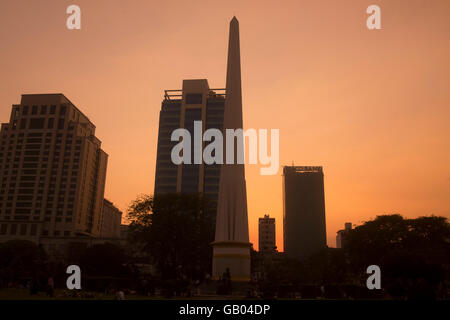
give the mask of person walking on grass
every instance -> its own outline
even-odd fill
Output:
[[[52,298],[53,298],[54,292],[54,282],[53,277],[49,277],[47,284],[47,295]]]

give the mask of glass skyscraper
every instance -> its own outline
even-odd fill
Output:
[[[292,166],[285,166],[283,169],[283,195],[284,251],[290,258],[305,259],[326,247],[326,232],[325,209],[324,186],[324,179],[322,167]]]
[[[179,141],[171,141],[171,133],[178,128],[184,128],[190,132],[192,141],[194,137],[194,121],[202,121],[202,132],[214,127],[222,132],[225,100],[224,89],[210,89],[206,79],[198,80],[184,80],[182,90],[166,90],[160,113],[155,181],[155,194],[182,192],[183,193],[205,193],[212,201],[217,202],[220,173],[220,164],[207,165],[203,163],[194,165],[194,143],[191,143],[191,164],[174,165],[171,159],[171,150]],[[202,142],[202,153],[204,148],[210,142]]]

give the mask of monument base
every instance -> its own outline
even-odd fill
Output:
[[[251,277],[250,260],[250,253],[251,243],[230,241],[212,242],[213,250],[213,267],[212,276],[213,280],[217,280],[221,279],[228,269],[231,277],[231,281],[236,282],[249,282]]]

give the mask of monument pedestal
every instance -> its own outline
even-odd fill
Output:
[[[212,275],[214,280],[219,280],[227,270],[228,267],[232,282],[249,282],[251,277],[250,272],[250,253],[251,243],[246,242],[226,241],[212,242],[213,250],[213,271]]]

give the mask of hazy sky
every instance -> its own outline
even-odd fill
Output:
[[[19,103],[22,93],[63,93],[97,125],[96,133],[109,157],[105,196],[125,211],[129,203],[140,193],[153,193],[159,112],[164,89],[181,89],[182,79],[207,78],[211,87],[225,87],[226,56],[229,21],[235,14],[240,22],[244,125],[248,128],[280,128],[280,165],[320,165],[324,167],[328,245],[334,246],[336,232],[347,222],[359,224],[380,214],[397,212],[409,217],[433,214],[450,217],[450,14],[450,0],[398,0],[220,1],[156,1],[146,0],[46,1],[1,0],[0,7],[0,122],[8,122],[12,104]],[[276,218],[278,247],[282,250],[282,170],[275,176],[259,176],[259,165],[246,165],[250,238],[257,248],[257,218],[267,213]],[[382,30],[369,31],[366,26],[366,9],[371,3],[381,6]],[[82,12],[82,30],[66,29],[66,6],[78,4]]]

